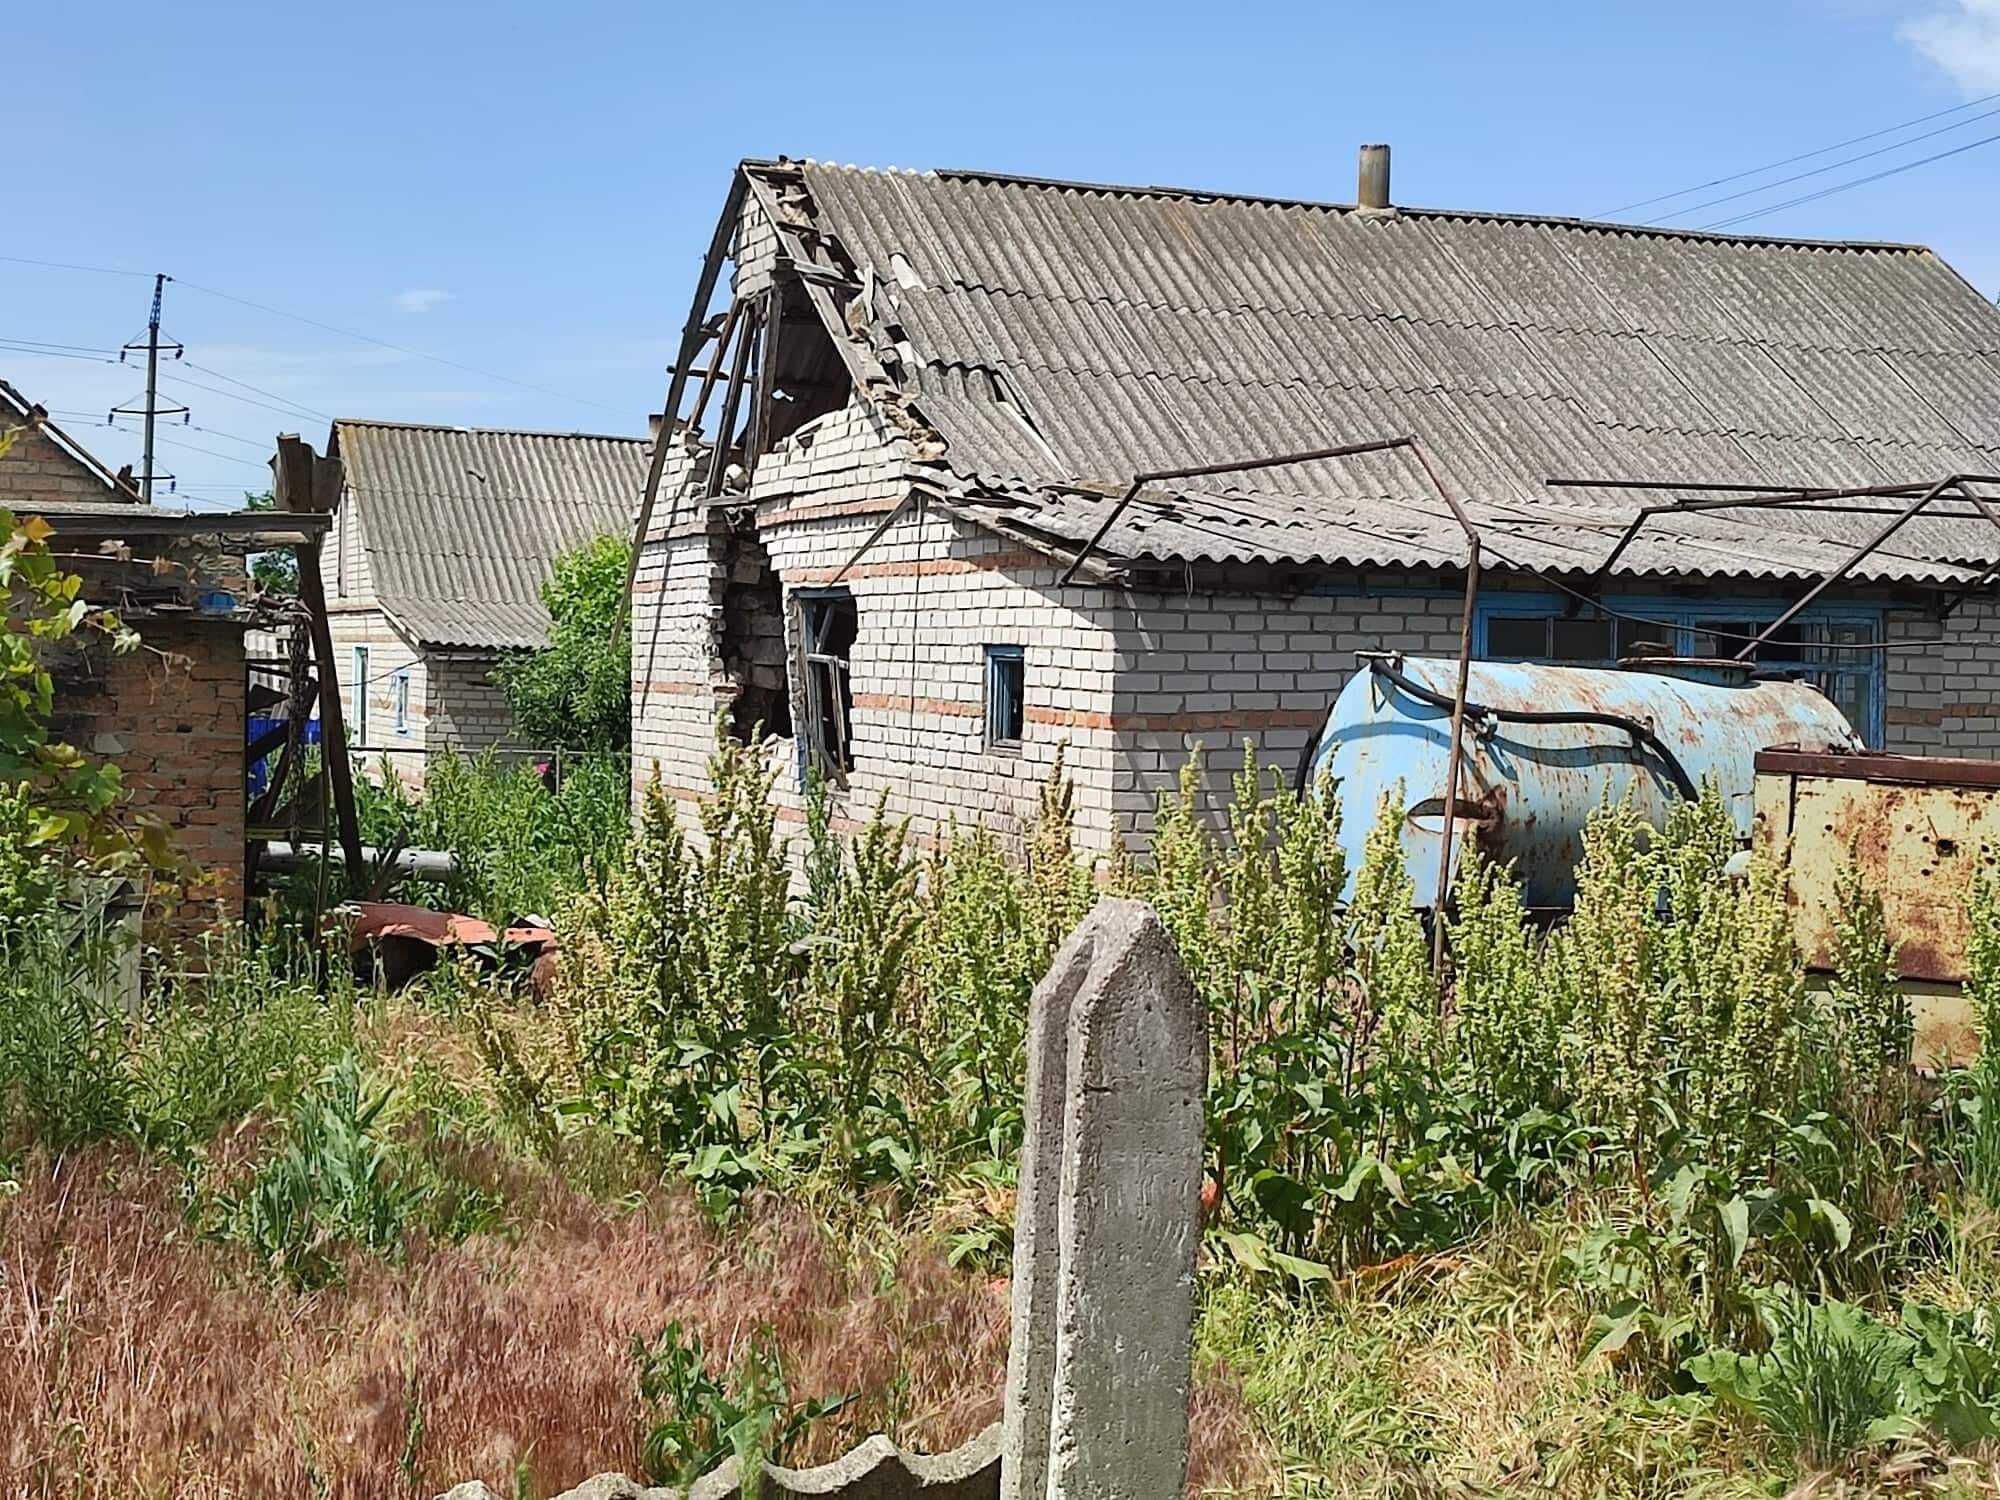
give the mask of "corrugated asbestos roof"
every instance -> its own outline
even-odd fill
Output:
[[[649,443],[641,438],[439,427],[343,419],[336,421],[330,449],[343,460],[346,503],[357,504],[376,595],[387,612],[424,645],[480,649],[532,647],[545,643],[550,621],[539,595],[558,555],[599,535],[624,535],[648,465]]]
[[[954,503],[967,514],[1070,553],[1093,532],[1113,501],[1060,487],[1090,480],[1120,491],[1134,473],[1413,433],[1505,559],[1539,569],[1594,570],[1638,506],[1666,495],[1546,489],[1545,477],[1675,479],[1818,487],[1932,480],[1952,471],[2000,472],[2000,313],[1932,253],[1916,247],[1837,245],[1406,209],[1375,215],[1344,207],[973,175],[749,163],[745,170],[782,222],[811,225],[865,288],[848,313],[922,421],[942,438]],[[1434,565],[1462,558],[1462,536],[1407,454],[1384,454],[1201,482],[1201,492],[1148,491],[1101,545],[1110,561]],[[1876,516],[1741,511],[1653,522],[1625,556],[1620,572],[1793,577],[1823,573],[1883,522]],[[1874,578],[1940,581],[2000,556],[2000,534],[1982,523],[1919,518],[1862,570]]]

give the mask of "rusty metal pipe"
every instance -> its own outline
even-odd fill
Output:
[[[1444,960],[1445,938],[1444,916],[1449,892],[1463,752],[1463,730],[1471,664],[1473,623],[1482,561],[1482,541],[1479,529],[1438,475],[1423,448],[1412,438],[1408,445],[1434,491],[1444,500],[1468,539],[1467,578],[1462,618],[1460,651],[1443,803],[1445,810],[1437,896],[1433,916],[1433,972],[1441,974]]]
[[[1068,585],[1145,484],[1168,480],[1212,476],[1252,471],[1414,446],[1415,438],[1406,436],[1218,463],[1135,473],[1129,486],[1057,582],[1059,587]]]
[[[1757,650],[1822,594],[1845,577],[1864,560],[1888,541],[1905,524],[1920,512],[1941,493],[1959,481],[1960,476],[1949,475],[1939,480],[1901,513],[1845,559],[1839,567],[1824,577],[1735,655],[1735,660],[1746,661],[1753,658]]]
[[[1451,881],[1463,753],[1463,732],[1469,686],[1473,626],[1481,565],[1481,546],[1478,534],[1467,525],[1469,537],[1466,586],[1462,613],[1460,652],[1453,705],[1444,799],[1444,819],[1437,891],[1433,911],[1433,941],[1432,962],[1434,972],[1442,972],[1445,943],[1445,912]]]

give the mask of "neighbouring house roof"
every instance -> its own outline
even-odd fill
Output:
[[[1930,481],[1952,472],[2000,473],[2000,313],[1931,251],[1911,246],[1784,240],[1504,215],[1295,202],[1171,189],[1112,187],[963,172],[886,172],[804,162],[744,163],[745,182],[780,229],[780,251],[836,296],[820,312],[868,391],[913,439],[952,509],[1065,557],[1076,554],[1136,472],[1414,434],[1505,561],[1547,571],[1593,572],[1639,506],[1664,494],[1546,488],[1548,477],[1698,480],[1810,487]],[[1406,452],[1148,488],[1098,547],[1111,564],[1260,563],[1440,566],[1463,558],[1461,534]],[[1883,523],[1880,516],[1737,511],[1654,521],[1622,558],[1620,573],[1783,578],[1823,574]],[[1918,518],[1855,575],[1882,580],[1957,581],[2000,554],[2000,533],[1981,522]]]
[[[140,504],[141,496],[127,475],[115,473],[53,421],[45,408],[33,402],[7,381],[0,379],[0,432],[17,425],[36,429],[71,460],[83,479],[93,482],[87,491],[78,492],[59,482],[63,476],[38,475],[35,483],[14,484],[5,469],[0,466],[0,504],[17,508],[31,500],[42,503],[53,499],[109,501],[122,504]]]
[[[357,505],[376,598],[385,612],[421,645],[478,650],[536,647],[546,642],[550,620],[539,593],[558,556],[599,535],[627,533],[636,496],[643,488],[650,448],[646,438],[452,427],[342,419],[335,422],[327,453],[343,461],[344,503]]]

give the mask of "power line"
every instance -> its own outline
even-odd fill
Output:
[[[63,418],[65,427],[86,426],[105,429],[129,436],[137,435],[116,422],[102,419],[94,414],[71,411],[51,411],[50,415]],[[260,468],[267,467],[265,463],[220,452],[164,434],[158,434],[156,441],[210,456],[222,461]],[[209,486],[177,486],[176,491],[205,488]],[[190,430],[208,432],[208,429],[194,427]]]
[[[2000,134],[1994,134],[1959,146],[1838,184],[1773,205],[1760,208],[1729,218],[1698,226],[1702,230],[1719,230],[1773,213],[1819,200],[1855,187],[1866,185],[1909,170],[1957,155],[2000,140]]]
[[[397,344],[212,287],[174,278],[180,287],[404,355],[577,404],[625,415],[623,409],[539,384]],[[0,262],[107,275],[144,277],[151,274],[122,269],[1,254]]]
[[[175,385],[184,385],[250,406],[295,419],[303,416],[316,418],[317,414],[303,408],[283,407],[249,397],[206,383],[192,380],[182,374],[173,375]]]
[[[191,361],[183,361],[184,365],[256,393],[293,406],[304,412],[326,421],[332,421],[330,414],[319,412],[278,393],[273,392],[213,369]]]
[[[221,461],[262,469],[268,468],[267,464],[254,460],[249,460],[178,439],[162,435],[156,440],[190,451],[202,454]]]
[[[1733,182],[1768,171],[1775,170],[1871,140],[2000,99],[1999,91],[1954,106],[1803,153],[1747,169],[1676,191],[1621,205],[1592,216],[1604,218]]]
[[[181,424],[185,429],[237,442],[267,452],[272,446],[268,440],[254,439],[189,422]],[[116,424],[101,422],[99,412],[75,409],[49,409],[52,416],[77,420],[101,426],[109,425],[121,431],[127,429],[116,428]]]
[[[64,358],[117,365],[119,361],[111,357],[17,344],[12,341],[0,340],[0,349],[34,356]]]
[[[219,290],[181,281],[183,287],[257,310],[401,354],[582,405],[608,411],[621,410],[602,403],[443,357],[410,348]]]
[[[1833,162],[1747,189],[1724,195],[1673,211],[1674,216],[1691,215],[1712,207],[1769,191],[1859,162],[1887,154],[2000,114],[2000,108],[1994,108],[1933,131],[1926,132],[1876,149],[1840,159]]]
[[[0,255],[0,262],[97,274],[145,278],[152,273],[66,262],[45,260],[9,255]]]
[[[29,339],[16,336],[0,336],[0,341],[13,345],[22,345],[40,349],[101,355],[116,356],[117,350],[93,346],[87,346]]]

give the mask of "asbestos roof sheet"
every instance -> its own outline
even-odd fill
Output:
[[[1548,489],[1548,477],[1707,481],[1811,487],[1932,481],[1947,473],[2000,471],[2000,313],[1927,249],[1800,242],[1409,209],[1385,215],[1326,205],[954,173],[883,172],[811,163],[745,167],[801,213],[868,291],[847,315],[943,445],[948,484],[965,513],[1073,547],[1088,537],[1110,502],[1076,492],[1079,481],[1122,488],[1133,473],[1414,434],[1451,488],[1493,533],[1495,548],[1546,568],[1594,569],[1650,492]],[[1406,453],[1205,480],[1203,493],[1148,492],[1100,546],[1107,561],[1434,564],[1462,557],[1461,535]],[[1651,524],[1621,561],[1621,572],[1816,576],[1883,524],[1882,516],[1760,510],[1674,517]],[[1942,581],[2000,556],[2000,532],[1982,522],[1921,516],[1864,565],[1858,577]]]
[[[376,595],[385,610],[425,645],[496,650],[539,646],[546,641],[550,621],[539,594],[558,556],[597,536],[625,534],[635,498],[642,490],[649,457],[648,440],[610,436],[438,427],[344,419],[336,421],[330,449],[344,462],[345,503],[356,504]]]

